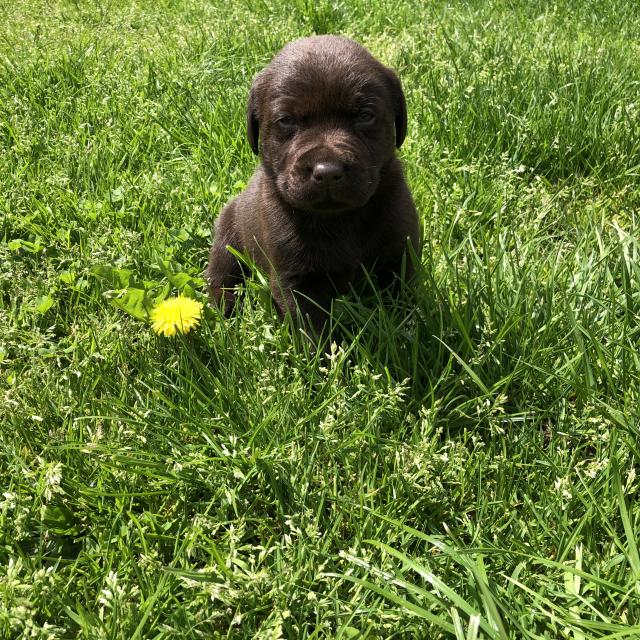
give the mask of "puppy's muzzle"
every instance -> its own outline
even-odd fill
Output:
[[[353,182],[358,180],[354,173],[354,167],[338,158],[322,158],[304,161],[301,166],[297,167],[298,189],[300,193],[305,193],[306,197],[316,205],[320,205],[321,207],[348,203],[353,195],[349,191],[355,186]]]
[[[325,212],[330,211],[341,211],[363,206],[369,198],[376,183],[375,169],[367,167],[361,160],[362,151],[340,140],[331,144],[315,145],[303,148],[290,165],[290,169],[279,176],[280,185],[286,198],[291,204],[304,210]]]

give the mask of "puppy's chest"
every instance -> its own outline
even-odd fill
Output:
[[[297,267],[302,271],[351,271],[359,266],[363,259],[363,248],[360,234],[354,229],[334,227],[327,228],[311,225],[307,228],[292,230],[285,242],[283,256],[290,267]]]

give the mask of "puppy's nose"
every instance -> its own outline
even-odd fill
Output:
[[[318,162],[313,166],[312,173],[312,178],[314,182],[328,184],[342,180],[344,176],[344,169],[341,164],[332,162]]]

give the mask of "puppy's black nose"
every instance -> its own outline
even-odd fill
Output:
[[[313,182],[329,184],[333,182],[337,182],[343,179],[344,175],[344,170],[342,165],[334,162],[318,162],[313,166],[312,175]]]

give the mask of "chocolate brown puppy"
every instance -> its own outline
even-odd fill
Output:
[[[399,78],[359,44],[338,36],[317,36],[297,40],[285,46],[255,79],[250,92],[247,114],[248,139],[252,149],[262,159],[246,189],[225,206],[217,220],[206,274],[211,297],[229,312],[233,306],[233,288],[243,277],[242,266],[227,247],[246,253],[269,274],[272,295],[281,313],[300,311],[316,334],[322,331],[333,296],[346,291],[367,269],[383,288],[399,276],[410,277],[413,269],[406,253],[409,243],[417,255],[419,251],[419,225],[415,207],[394,149],[405,140],[408,113]]]

